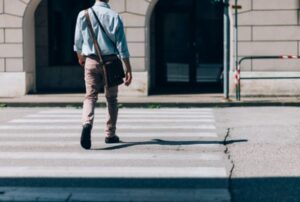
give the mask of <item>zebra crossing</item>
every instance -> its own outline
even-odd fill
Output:
[[[106,145],[104,141],[105,109],[96,109],[95,123],[92,134],[92,149],[87,151],[80,148],[79,141],[81,130],[81,109],[57,108],[46,109],[0,124],[0,201],[121,201],[229,201],[230,197],[227,188],[228,173],[226,169],[226,158],[223,152],[224,148],[217,134],[213,110],[208,108],[174,109],[176,108],[150,109],[120,109],[117,130],[122,142],[118,144]]]

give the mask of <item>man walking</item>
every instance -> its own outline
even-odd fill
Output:
[[[85,149],[91,149],[91,135],[94,119],[94,111],[95,105],[98,99],[98,93],[104,84],[103,71],[99,64],[99,60],[89,31],[87,19],[85,15],[85,11],[81,11],[78,16],[75,33],[75,40],[74,49],[77,53],[79,64],[85,69],[85,79],[86,93],[83,106],[82,123],[83,127],[81,137],[81,146]],[[96,0],[94,6],[90,9],[87,10],[91,20],[92,27],[94,31],[101,50],[103,61],[108,60],[117,56],[121,57],[125,65],[125,85],[130,86],[132,79],[132,74],[127,43],[124,30],[123,23],[119,15],[115,11],[111,10],[108,4],[109,0]],[[104,90],[107,107],[106,121],[105,134],[106,134],[105,141],[107,143],[119,143],[119,138],[116,134],[116,126],[118,114],[118,104],[117,100],[118,94],[118,86],[109,88],[105,86]],[[99,22],[95,19],[98,18]]]

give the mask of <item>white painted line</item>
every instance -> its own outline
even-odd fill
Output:
[[[77,141],[63,141],[57,142],[59,141],[54,142],[40,141],[1,141],[0,144],[1,147],[5,146],[18,147],[26,146],[29,147],[39,147],[41,148],[46,146],[57,147],[75,146],[77,147],[81,145],[80,144],[79,140]]]
[[[24,149],[35,149],[40,150],[37,152],[41,152],[45,150],[45,148],[50,149],[59,149],[61,150],[66,148],[73,149],[81,149],[80,145],[79,140],[78,141],[58,142],[47,142],[43,141],[37,142],[38,141],[32,142],[25,141],[21,142],[12,142],[0,143],[0,150],[4,148],[7,150]],[[202,150],[200,149],[205,149],[217,150],[221,149],[222,145],[216,144],[196,144],[194,145],[183,145],[182,148]],[[92,142],[92,148],[105,150],[115,146],[121,145],[122,144],[110,145],[106,145],[103,140],[103,142],[95,142],[97,143]],[[134,148],[140,148],[140,147],[152,149],[157,149],[161,148],[161,144],[149,144],[151,145],[144,144],[138,144],[134,145],[134,141],[127,144],[129,144],[133,143]],[[163,146],[167,148],[170,147],[175,147],[171,145],[165,145]],[[122,143],[125,144],[126,146],[126,143]],[[150,139],[149,142],[151,141]]]
[[[189,120],[193,121],[210,120],[215,120],[214,117],[187,117],[189,118],[183,117],[184,118],[178,117],[173,117],[175,116],[169,117],[142,117],[138,118],[134,117],[120,117],[119,115],[118,120],[119,121],[129,122],[140,121],[138,120],[145,121],[180,121],[188,119]],[[71,116],[67,118],[66,117],[50,116],[51,117],[45,116],[38,116],[28,115],[30,116],[22,117],[22,119],[27,120],[44,120],[42,119],[49,120],[81,120],[81,116]],[[95,116],[95,120],[100,121],[105,120],[106,117],[103,115],[99,116]]]
[[[138,114],[151,113],[196,113],[194,114],[203,113],[213,113],[213,111],[212,109],[202,110],[196,109],[198,110],[192,109],[172,109],[174,110],[168,109],[166,110],[164,109],[125,109],[119,109],[119,112],[122,113]],[[48,114],[52,114],[71,113],[82,113],[82,109],[74,110],[70,110],[64,109],[66,110],[53,110],[41,111],[37,113]],[[106,110],[102,109],[95,109],[96,112],[106,112]]]
[[[118,124],[117,127],[119,129],[134,129],[132,130],[140,129],[151,130],[168,129],[172,130],[173,129],[192,129],[196,130],[203,129],[216,129],[215,125],[210,124],[206,124],[198,125],[191,124],[187,125],[188,124],[178,125],[172,125],[168,126],[160,124],[152,125],[149,126],[149,124],[143,125],[138,125]],[[29,130],[27,129],[34,130],[64,130],[81,129],[80,125],[78,123],[78,126],[74,125],[65,126],[63,125],[58,125],[54,124],[52,125],[46,124],[40,125],[4,125],[0,126],[0,130]],[[104,130],[104,126],[100,127],[101,126],[94,126],[93,129],[100,130]]]
[[[202,112],[184,111],[173,112],[167,111],[160,112],[158,111],[130,111],[126,112],[122,111],[119,111],[120,114],[137,115],[182,115],[186,114],[197,115],[211,115],[214,113],[210,112]],[[50,114],[54,115],[67,114],[74,114],[74,115],[78,114],[82,114],[82,111],[64,111],[60,112],[50,111],[48,112],[38,112],[38,114]],[[105,111],[94,111],[97,113],[101,113],[102,114],[107,112]]]
[[[27,167],[0,167],[0,177],[82,177],[117,178],[179,178],[226,178],[227,176],[225,168],[221,167],[184,167],[180,168],[170,167],[48,167]]]
[[[122,108],[121,106],[120,110],[125,111],[186,111],[190,110],[191,111],[212,111],[215,109],[213,108],[178,108],[172,107],[174,108],[168,107],[170,108],[165,107],[161,108],[145,108],[141,107],[129,108]],[[44,112],[51,111],[79,111],[83,109],[81,108],[67,108],[63,107],[61,108],[44,108],[46,109],[40,108],[40,109],[41,112],[46,111]],[[102,107],[97,107],[94,109],[99,110],[106,110],[106,108]]]
[[[114,145],[110,145],[104,144],[104,140],[102,140],[103,138],[95,140],[96,139],[92,139],[92,145],[95,147],[104,147],[121,145],[135,145],[136,143],[136,146],[141,145],[157,145],[174,146],[174,144],[178,143],[178,145],[186,146],[198,146],[196,147],[204,146],[204,147],[212,145],[213,146],[219,146],[219,144],[205,144],[205,141],[201,140],[164,140],[162,139],[156,140],[152,137],[147,140],[137,141],[126,141],[126,139],[122,138],[120,139],[124,141],[124,143],[119,143]],[[27,146],[34,147],[41,147],[39,148],[46,147],[67,147],[74,146],[78,147],[80,146],[79,139],[80,136],[78,134],[78,140],[70,140],[54,141],[32,140],[21,141],[13,140],[7,140],[5,141],[1,140],[0,144],[0,148],[5,146],[10,147],[16,147],[16,146],[20,147],[24,146],[29,147]],[[190,141],[190,145],[189,144]]]
[[[127,120],[121,119],[117,121],[119,122],[117,123],[146,123],[144,124],[151,123],[193,123],[195,124],[203,122],[204,123],[211,123],[216,122],[212,119],[195,119],[191,120],[187,119],[180,120],[176,119],[177,120],[163,119],[158,120],[148,119],[147,119]],[[81,120],[80,118],[74,119],[37,119],[27,118],[25,119],[17,119],[9,121],[9,123],[75,123],[73,124],[80,122]],[[93,123],[104,123],[105,119],[98,119]]]
[[[121,139],[122,138],[124,137],[129,138],[167,138],[165,137],[174,138],[178,137],[183,138],[190,137],[194,138],[209,137],[218,137],[217,133],[211,132],[177,132],[161,131],[156,133],[149,131],[145,131],[147,132],[140,132],[124,133],[122,132],[118,133]],[[6,137],[15,138],[52,138],[50,137],[57,138],[67,138],[71,137],[78,138],[80,137],[80,132],[82,131],[71,133],[69,132],[65,133],[55,132],[51,133],[47,132],[36,132],[30,131],[28,132],[18,132],[20,133],[4,132],[0,133],[0,138],[8,138]],[[101,134],[101,132],[95,131],[92,132],[92,137],[99,137],[104,138],[104,134]]]
[[[177,154],[179,153],[169,154],[143,154],[139,153],[133,154],[129,153],[115,154],[92,153],[66,152],[0,152],[0,159],[3,160],[47,160],[45,159],[54,160],[152,160],[150,161],[157,160],[184,160],[191,161],[195,160],[210,161],[219,161],[223,159],[222,155],[214,154],[209,154],[189,153],[185,154],[183,153]]]
[[[183,115],[142,115],[129,115],[123,114],[125,115],[119,114],[118,118],[120,119],[124,118],[135,119],[167,119],[189,119],[193,118],[196,119],[207,118],[212,119],[215,117],[212,115],[191,115],[187,114]],[[55,114],[34,114],[32,115],[28,115],[25,117],[32,118],[81,118],[81,114],[75,115],[77,114],[62,114],[53,115]],[[104,117],[105,115],[105,113],[101,114],[95,114],[95,117]]]

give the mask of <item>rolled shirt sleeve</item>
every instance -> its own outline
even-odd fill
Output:
[[[73,46],[74,51],[78,53],[82,53],[83,39],[82,30],[81,32],[82,28],[82,18],[84,14],[82,13],[84,12],[80,12],[77,18],[76,26],[75,31],[74,44],[74,48]]]
[[[117,15],[115,21],[115,37],[116,47],[121,58],[129,58],[130,56],[128,48],[128,46],[124,29],[124,26],[122,20],[119,15]]]

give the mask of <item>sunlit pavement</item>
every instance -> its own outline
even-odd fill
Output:
[[[0,178],[0,201],[156,201],[230,201],[230,196],[228,188],[228,181],[231,168],[224,144],[224,133],[219,134],[216,127],[214,110],[208,108],[172,109],[168,108],[160,109],[120,109],[118,125],[118,134],[123,142],[115,145],[104,145],[104,109],[99,108],[96,112],[96,120],[92,137],[92,149],[88,151],[81,149],[79,143],[81,128],[80,124],[81,110],[70,108],[5,108],[0,110],[1,123],[0,128]]]

